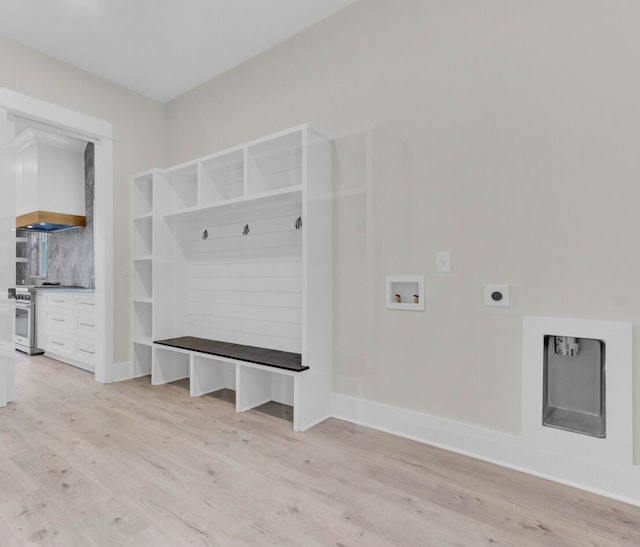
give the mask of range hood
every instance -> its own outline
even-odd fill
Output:
[[[86,226],[86,217],[45,211],[36,211],[16,217],[16,229],[20,230],[40,232],[57,232]]]
[[[85,176],[84,153],[87,142],[37,129],[29,128],[21,132],[16,138],[16,178],[17,182],[16,197],[16,229],[40,232],[55,232],[86,226],[85,201]]]

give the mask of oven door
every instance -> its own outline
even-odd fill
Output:
[[[25,304],[16,302],[15,309],[15,344],[18,349],[29,349],[33,347],[34,331],[34,326],[33,303]]]

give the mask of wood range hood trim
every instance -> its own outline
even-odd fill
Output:
[[[86,227],[86,216],[82,216],[44,211],[35,211],[30,213],[24,214],[16,217],[16,229],[49,232],[61,231],[76,228]]]

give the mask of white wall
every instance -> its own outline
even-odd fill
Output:
[[[187,160],[306,120],[344,136],[336,142],[336,173],[335,256],[335,389],[339,392],[510,433],[520,432],[522,315],[538,315],[640,321],[640,155],[638,147],[640,76],[639,3],[631,1],[571,0],[487,0],[480,2],[457,0],[367,0],[359,3],[260,56],[167,104],[167,165]],[[383,304],[385,274],[426,274],[426,310],[422,312],[388,311]],[[511,309],[483,308],[482,287],[486,282],[511,284],[515,303]],[[452,251],[453,273],[435,274],[435,252]]]
[[[130,258],[131,254],[130,211],[130,175],[161,163],[164,143],[164,109],[162,104],[146,98],[8,40],[0,37],[0,86],[79,111],[113,123],[114,141],[114,311],[114,358],[117,363],[131,359],[130,326]]]
[[[339,392],[505,432],[520,431],[521,317],[528,314],[640,321],[640,214],[640,156],[638,152],[640,39],[636,30],[640,4],[632,0],[483,0],[365,0],[164,106],[0,37],[0,85],[113,122],[115,138],[115,360],[125,361],[130,357],[129,308],[130,208],[129,175],[151,167],[169,165],[309,120],[336,133],[335,220],[335,389]],[[384,308],[384,276],[389,273],[426,274],[426,308],[424,312],[393,312]],[[483,283],[507,283],[513,286],[514,307],[505,311],[481,306]],[[452,250],[453,273],[434,274],[434,257],[437,250]],[[639,360],[636,351],[636,447],[640,447]]]

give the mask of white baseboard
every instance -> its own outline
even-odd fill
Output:
[[[565,454],[545,452],[534,445],[528,444],[521,436],[508,434],[461,423],[337,393],[333,393],[333,417],[417,441],[581,489],[640,506],[640,466],[630,465],[607,465],[581,458],[577,461]]]
[[[114,363],[112,371],[112,377],[110,380],[113,382],[117,382],[127,380],[133,378],[133,361],[124,361],[126,362]]]

